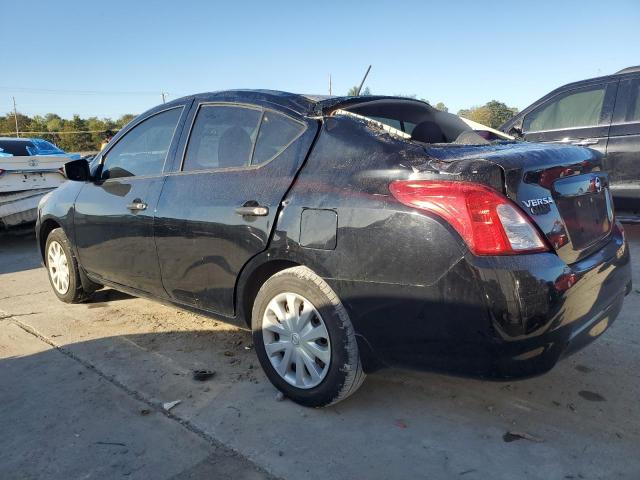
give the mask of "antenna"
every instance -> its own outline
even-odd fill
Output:
[[[329,75],[329,94],[331,97],[332,93],[332,81],[331,72]]]
[[[161,93],[163,104],[166,103],[166,97],[168,94],[168,93],[163,91],[162,93],[161,91]]]
[[[369,73],[371,69],[371,65],[370,64],[357,90],[356,95],[356,96],[360,95],[360,92]]]

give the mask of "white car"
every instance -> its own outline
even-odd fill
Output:
[[[5,228],[36,221],[37,205],[42,197],[65,181],[62,167],[67,161],[79,158],[79,156],[66,153],[49,142],[41,139],[0,137],[0,226]]]

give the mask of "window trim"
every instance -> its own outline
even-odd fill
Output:
[[[587,85],[561,91],[522,116],[523,134],[533,134],[563,131],[573,131],[583,129],[604,127],[608,126],[611,122],[612,111],[608,113],[609,121],[603,118],[603,111],[606,115],[607,102],[608,98],[611,94],[610,89],[615,82],[606,82]],[[604,92],[599,120],[597,124],[571,127],[565,127],[541,130],[524,130],[524,126],[526,122],[527,117],[542,110],[548,106],[553,102],[558,101],[559,96],[566,97],[576,93],[599,89],[600,86]]]
[[[187,137],[183,147],[182,155],[179,167],[176,171],[167,175],[177,175],[207,172],[249,171],[257,169],[267,165],[284,152],[308,130],[308,124],[275,109],[264,107],[259,105],[237,102],[207,101],[203,101],[198,103],[195,113],[192,118]],[[208,106],[219,107],[227,107],[244,108],[260,111],[260,119],[255,140],[252,147],[251,157],[248,165],[236,167],[221,167],[193,170],[185,171],[184,166],[187,152],[191,139],[196,120],[201,109]],[[282,150],[268,159],[258,164],[254,164],[253,160],[258,139],[261,128],[264,115],[267,110],[281,115],[303,126],[303,128],[298,135],[293,138]]]
[[[122,181],[123,179],[148,178],[163,176],[167,163],[167,159],[171,150],[177,131],[183,117],[185,104],[173,106],[153,113],[140,119],[134,119],[135,123],[132,123],[122,135],[114,144],[109,146],[107,150],[101,154],[98,165],[100,168],[100,175],[102,176],[104,164],[108,156],[113,149],[117,145],[134,129],[146,121],[156,116],[171,110],[180,109],[181,111],[173,131],[165,157],[163,161],[162,168],[159,173],[150,175],[134,175],[126,177],[111,178],[103,179],[104,178],[97,179],[97,182],[101,184],[113,181]]]

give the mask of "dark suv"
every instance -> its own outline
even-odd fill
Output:
[[[186,308],[251,328],[256,352],[266,375],[285,395],[305,405],[320,406],[341,400],[356,390],[367,372],[389,365],[429,368],[483,376],[513,377],[546,372],[563,356],[599,337],[614,321],[631,286],[629,254],[621,225],[616,222],[600,153],[576,146],[486,141],[457,117],[415,100],[391,97],[320,98],[273,91],[230,91],[189,96],[154,108],[128,124],[90,164],[79,159],[64,166],[69,180],[40,203],[36,230],[53,290],[63,302],[81,302],[103,285]]]
[[[612,193],[617,210],[631,211],[640,215],[640,66],[623,69],[615,74],[572,83],[558,88],[537,101],[504,124],[500,129],[505,132],[533,142],[556,142],[585,146],[606,154],[603,160],[603,169],[609,173]]]

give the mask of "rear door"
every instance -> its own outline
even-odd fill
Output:
[[[237,276],[248,260],[265,249],[272,231],[280,204],[308,152],[317,131],[317,122],[256,106],[219,103],[202,103],[194,106],[192,126],[181,141],[182,158],[176,165],[175,172],[167,176],[157,208],[155,236],[164,287],[172,299],[231,317],[234,313],[234,292]]]
[[[74,221],[76,243],[80,262],[84,269],[102,279],[157,295],[166,295],[162,287],[153,237],[154,208],[162,186],[165,162],[176,143],[175,134],[179,127],[186,105],[179,105],[153,114],[134,125],[107,150],[100,160],[97,174],[100,178],[84,185],[76,200]]]
[[[640,211],[640,78],[622,79],[620,83],[607,149],[606,166],[611,178],[611,187],[615,205],[619,209]]]
[[[551,142],[568,143],[592,148],[601,152],[605,152],[617,86],[616,80],[561,91],[524,116],[522,129],[525,140],[535,142]]]

